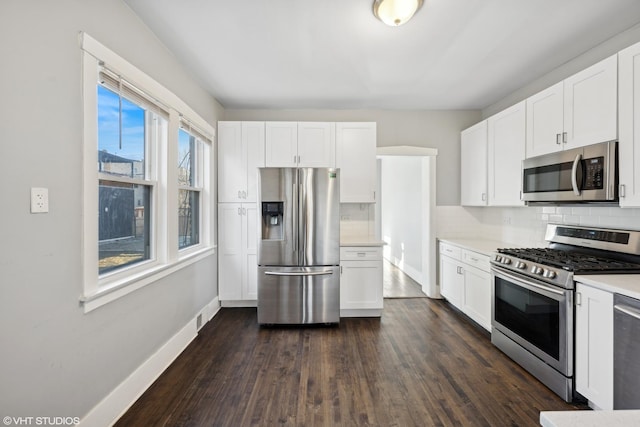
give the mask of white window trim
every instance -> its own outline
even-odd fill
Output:
[[[214,163],[213,152],[214,128],[210,125],[177,96],[143,72],[85,33],[80,33],[79,38],[82,51],[83,104],[84,117],[83,130],[83,204],[82,237],[83,290],[80,299],[86,313],[160,279],[178,270],[214,254],[212,194],[214,184],[210,170]],[[98,203],[98,172],[96,167],[97,151],[97,94],[98,74],[101,63],[127,78],[132,84],[150,94],[162,104],[169,107],[168,146],[160,146],[154,150],[160,158],[155,171],[152,201],[155,213],[152,224],[155,251],[151,255],[151,259],[100,277],[98,273],[98,218],[96,214]],[[203,170],[204,179],[201,204],[201,237],[200,243],[178,252],[177,215],[177,168],[168,166],[177,164],[177,142],[180,117],[185,117],[199,129],[209,141],[204,140],[205,152]]]

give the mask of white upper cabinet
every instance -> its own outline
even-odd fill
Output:
[[[340,201],[344,203],[375,203],[376,176],[376,122],[364,122],[350,123],[344,122],[336,124],[336,167],[340,168]]]
[[[335,167],[335,124],[324,122],[266,122],[266,167]]]
[[[220,121],[218,125],[218,201],[223,202],[252,202],[257,200],[257,167],[265,167],[265,122],[228,122]]]
[[[640,42],[624,50],[619,53],[619,181],[620,185],[619,198],[621,207],[640,207]]]
[[[616,139],[617,133],[617,54],[602,61],[527,99],[526,104],[527,117],[526,146],[526,156],[531,157],[539,155]]]
[[[319,122],[298,122],[298,145],[297,149],[298,161],[298,166],[303,167],[335,167],[335,123]]]
[[[525,202],[521,201],[522,177],[521,163],[525,155],[525,139],[526,103],[523,101],[487,119],[488,129],[488,205],[493,206],[523,206]]]
[[[563,117],[563,100],[564,94],[562,81],[559,83],[536,94],[526,100],[526,156],[531,157],[552,152],[557,151],[562,149]]]
[[[487,121],[485,120],[461,132],[461,205],[466,206],[487,206]]]
[[[297,122],[266,122],[266,158],[265,162],[267,167],[294,167],[298,166],[298,126]]]

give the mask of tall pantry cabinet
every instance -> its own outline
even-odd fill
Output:
[[[257,299],[257,223],[257,167],[265,167],[265,122],[224,122],[218,122],[218,194],[219,298],[224,305],[230,305],[243,300],[243,304]]]

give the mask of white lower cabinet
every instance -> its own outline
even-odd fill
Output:
[[[613,294],[578,282],[576,289],[576,335],[575,339],[576,345],[576,361],[575,372],[576,390],[590,401],[590,406],[600,409],[613,409],[613,325],[614,318],[613,311]]]
[[[255,306],[257,299],[257,244],[258,230],[257,207],[255,203],[220,203],[218,208],[219,234],[219,299],[223,305],[242,305]]]
[[[444,298],[474,321],[487,330],[491,332],[491,281],[489,256],[444,242],[440,242],[439,246],[440,258],[440,293]]]
[[[340,247],[340,269],[341,273],[340,284],[340,306],[341,317],[380,317],[383,309],[383,290],[382,251],[380,247]]]

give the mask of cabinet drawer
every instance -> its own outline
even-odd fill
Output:
[[[490,271],[490,257],[486,255],[471,251],[462,249],[462,261],[481,270],[488,272]]]
[[[462,260],[461,255],[462,250],[461,248],[447,243],[441,242],[439,244],[439,252],[442,254],[458,260]]]
[[[340,260],[382,260],[382,247],[340,247]]]

